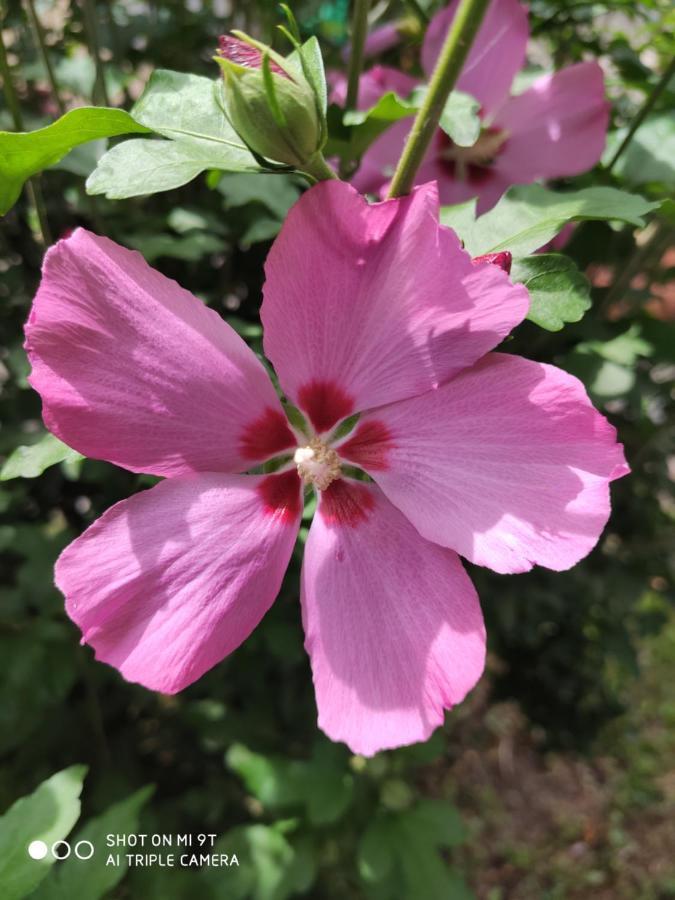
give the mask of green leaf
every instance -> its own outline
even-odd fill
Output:
[[[77,765],[61,771],[42,783],[34,793],[17,801],[0,819],[0,894],[4,900],[19,900],[29,894],[44,878],[55,861],[50,848],[55,841],[65,839],[80,815],[80,797],[83,780],[87,770],[85,766]],[[35,860],[28,855],[27,849],[30,843],[37,840],[44,842],[50,850],[42,860]]]
[[[0,657],[3,661],[4,672],[0,687],[0,753],[5,754],[28,743],[45,723],[58,718],[60,708],[72,688],[77,676],[77,659],[73,649],[70,631],[65,625],[40,621],[30,628],[0,631]],[[67,541],[67,534],[57,541],[48,538],[26,525],[10,529],[8,545],[26,556],[16,575],[16,604],[33,609],[52,605],[54,601],[52,583],[55,558]],[[7,598],[3,605],[4,618],[11,615]]]
[[[222,252],[226,246],[223,239],[207,232],[193,232],[178,236],[165,233],[133,233],[125,235],[125,242],[131,247],[140,251],[146,260],[151,263],[156,259],[163,256],[188,261],[197,261],[210,254]]]
[[[394,864],[395,858],[395,847],[392,838],[390,816],[379,816],[372,821],[362,836],[358,848],[357,861],[359,873],[365,882],[380,882],[389,874]]]
[[[480,104],[471,96],[460,91],[453,91],[450,95],[443,110],[439,122],[441,128],[455,144],[464,147],[469,147],[476,143],[481,131],[481,121],[478,115]]]
[[[200,76],[159,69],[153,72],[141,96],[132,109],[131,113],[134,119],[159,134],[173,140],[188,140],[221,152],[225,161],[250,170],[257,170],[257,166],[247,149],[228,121],[216,99],[216,89],[219,82]]]
[[[592,352],[611,362],[621,365],[634,366],[639,357],[648,357],[652,355],[654,349],[651,343],[642,337],[640,325],[635,323],[623,333],[609,340],[588,341],[578,345],[576,349],[582,352]]]
[[[443,800],[426,798],[419,801],[415,807],[402,815],[407,827],[414,831],[421,840],[437,847],[453,847],[462,843],[465,837],[464,828],[459,814],[455,806]]]
[[[89,194],[104,194],[112,200],[161,192],[184,185],[205,170],[240,171],[257,172],[260,168],[229,123],[216,98],[216,82],[207,78],[164,70],[155,70],[142,95],[132,109],[133,118],[170,141],[133,140],[117,145],[104,155],[86,183]]]
[[[228,169],[228,165],[221,150],[215,145],[211,146],[191,141],[146,140],[134,139],[119,144],[106,153],[100,160],[97,167],[86,182],[87,193],[95,195],[103,194],[110,199],[120,199],[151,194],[172,189],[186,184],[202,172],[212,168]]]
[[[634,135],[612,170],[614,174],[624,179],[628,184],[637,186],[650,183],[661,184],[671,187],[675,184],[675,119],[670,111],[649,117],[645,120]],[[610,136],[604,160],[609,161],[625,136],[627,129],[621,129]]]
[[[351,802],[353,791],[353,776],[346,770],[343,755],[329,745],[319,744],[309,760],[289,760],[284,758],[266,757],[251,751],[242,745],[233,745],[227,753],[227,763],[243,780],[248,790],[267,808],[271,809],[304,806],[311,824],[322,824],[335,821],[341,817]]]
[[[111,850],[106,845],[106,835],[135,834],[138,830],[140,811],[154,791],[153,786],[146,786],[120,802],[110,807],[101,815],[87,822],[70,841],[73,847],[80,841],[89,841],[93,846],[94,852],[90,859],[78,859],[73,853],[53,871],[50,876],[30,898],[34,900],[69,900],[76,897],[81,897],[87,900],[99,900],[121,881],[127,869],[126,848]],[[119,854],[119,865],[105,865],[110,853]],[[87,855],[90,849],[85,846],[83,855]]]
[[[396,122],[414,115],[419,104],[414,95],[411,100],[404,100],[392,91],[382,96],[374,106],[367,110],[355,110],[345,113],[341,122],[334,127],[326,149],[328,155],[337,154],[346,159],[359,158],[376,138]],[[342,116],[341,110],[336,115]]]
[[[241,777],[249,791],[266,807],[274,808],[303,801],[304,793],[303,786],[288,760],[262,756],[239,744],[234,744],[229,750],[226,757],[228,766]]]
[[[471,222],[466,202],[459,207],[444,207],[441,211],[441,222],[456,229],[466,248],[474,256],[508,249],[514,256],[525,256],[540,248],[555,236],[567,222],[587,220],[618,220],[637,226],[644,225],[644,215],[659,207],[659,203],[653,203],[640,196],[609,187],[594,187],[572,192],[556,192],[537,185],[512,187],[493,209]],[[459,216],[460,225],[454,226]]]
[[[223,174],[218,182],[217,189],[225,198],[225,204],[228,209],[240,207],[250,203],[258,203],[264,206],[281,222],[290,208],[300,196],[300,189],[297,175],[279,174],[277,175],[240,173],[242,174]]]
[[[547,331],[558,331],[567,323],[579,321],[591,305],[589,282],[569,257],[561,254],[539,254],[533,256],[517,258],[513,261],[511,276],[512,281],[522,283],[526,286],[530,295],[530,306],[527,318]]]
[[[33,132],[23,133],[0,132],[0,214],[5,214],[17,200],[24,182],[32,175],[58,162],[73,148],[89,141],[133,132],[145,133],[149,130],[137,121],[128,113],[119,109],[84,107],[68,112],[51,125]]]
[[[61,462],[72,462],[83,459],[83,456],[63,443],[51,433],[45,433],[43,437],[31,445],[17,447],[6,460],[0,471],[0,481],[6,481],[17,477],[30,478],[38,477],[46,468]]]
[[[470,234],[472,230],[476,228],[476,199],[471,199],[459,204],[441,207],[440,214],[440,221],[445,225],[453,229],[464,242],[464,235]]]
[[[259,824],[237,827],[226,833],[214,846],[214,852],[237,856],[239,865],[228,868],[225,874],[222,869],[206,868],[202,870],[204,883],[214,888],[214,896],[227,896],[227,900],[285,900],[307,891],[315,879],[317,850],[307,838],[292,839],[288,834],[294,824],[282,821],[270,826]],[[224,883],[227,893],[222,894]]]

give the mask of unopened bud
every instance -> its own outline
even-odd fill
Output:
[[[489,263],[498,266],[508,274],[510,273],[512,264],[512,254],[508,251],[489,253],[472,258],[472,264],[477,265],[483,263]]]
[[[235,36],[224,36],[219,39],[219,55],[216,59],[224,74],[223,96],[226,113],[233,127],[254,153],[265,159],[301,168],[320,150],[325,140],[325,129],[319,103],[312,86],[305,76],[300,61],[282,56],[267,46],[237,32]]]

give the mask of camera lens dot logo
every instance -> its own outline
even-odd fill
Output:
[[[35,860],[39,860],[44,859],[48,852],[48,846],[43,840],[33,840],[28,847],[28,853],[31,858]]]

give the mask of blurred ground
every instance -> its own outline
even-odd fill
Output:
[[[466,710],[457,720],[450,746],[459,746],[450,771],[445,768],[438,784],[432,774],[428,787],[454,796],[471,836],[458,855],[468,880],[480,900],[665,900],[675,894],[675,618],[661,634],[641,647],[643,672],[626,697],[628,712],[600,734],[592,757],[547,751],[545,733],[528,722],[515,703],[488,704],[489,682],[484,680]]]

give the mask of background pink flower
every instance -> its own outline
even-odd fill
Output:
[[[436,185],[421,186],[408,197],[369,206],[349,184],[328,181],[313,188],[293,208],[267,259],[263,309],[264,347],[287,397],[303,411],[311,427],[305,435],[288,423],[263,365],[231,328],[193,296],[148,266],[139,255],[80,229],[47,253],[42,282],[26,329],[33,385],[42,396],[45,422],[53,432],[80,451],[130,469],[168,476],[164,482],[112,507],[61,555],[55,573],[70,615],[100,659],[117,667],[125,678],[168,693],[181,690],[243,642],[276,597],[298,533],[302,508],[301,481],[318,489],[318,508],[307,539],[302,575],[302,615],[322,730],[362,754],[425,739],[481,677],[486,640],[477,596],[457,554],[501,572],[525,571],[537,562],[557,570],[571,566],[593,547],[609,514],[609,481],[628,471],[613,428],[593,409],[580,382],[558,369],[491,351],[527,313],[528,294],[497,265],[473,262],[452,231],[439,225]],[[281,454],[284,461],[277,475],[245,474],[256,464]],[[354,430],[340,438],[335,426],[354,413],[362,414]],[[346,466],[361,468],[374,481],[355,480]]]
[[[510,96],[511,83],[523,65],[529,33],[526,8],[516,0],[492,0],[457,84],[457,89],[470,93],[480,102],[483,131],[473,148],[457,147],[440,128],[416,178],[421,182],[437,179],[442,203],[459,203],[477,195],[479,212],[490,209],[509,186],[582,173],[597,163],[604,149],[609,113],[602,70],[596,62],[584,62],[538,78],[530,88],[517,96]],[[385,132],[367,151],[352,182],[363,192],[385,193],[411,122],[404,119]],[[429,24],[422,51],[422,64],[429,77],[460,0],[453,0]],[[375,77],[365,72],[359,105],[364,109],[389,90],[401,93],[391,69],[380,67]]]

